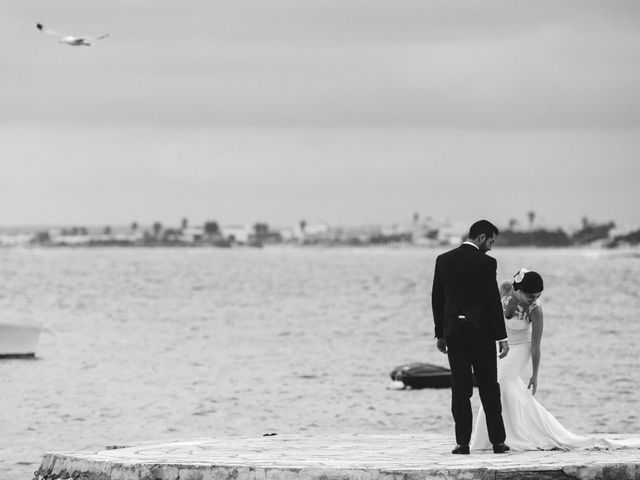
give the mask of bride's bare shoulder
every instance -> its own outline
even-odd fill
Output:
[[[512,282],[508,280],[506,280],[500,283],[500,292],[501,296],[504,296],[509,294],[512,293],[513,289]]]

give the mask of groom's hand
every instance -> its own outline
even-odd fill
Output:
[[[506,357],[509,351],[509,345],[507,340],[502,340],[504,341],[499,341],[499,358],[503,358]]]
[[[447,354],[448,352],[446,340],[443,338],[438,338],[436,344],[438,350],[444,354]]]

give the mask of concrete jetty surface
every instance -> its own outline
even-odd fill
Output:
[[[640,480],[640,449],[510,452],[506,454],[494,454],[489,451],[473,452],[469,455],[453,455],[449,452],[453,446],[451,436],[401,434],[397,435],[354,434],[350,435],[281,435],[258,437],[205,438],[195,440],[107,447],[100,452],[46,453],[34,479],[131,480],[367,480],[492,479],[582,479],[586,480],[609,479],[622,480],[627,479]],[[606,435],[607,438],[639,440],[639,436],[619,435]]]

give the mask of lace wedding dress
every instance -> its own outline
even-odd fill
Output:
[[[501,391],[502,414],[506,433],[506,443],[513,450],[561,449],[610,448],[640,447],[640,441],[623,441],[609,440],[597,437],[576,435],[566,429],[536,400],[520,377],[531,362],[531,325],[530,314],[540,306],[537,302],[527,307],[519,306],[513,317],[505,320],[510,350],[505,358],[498,360],[498,379]],[[470,446],[474,449],[488,449],[492,447],[488,437],[485,414],[480,406]],[[511,299],[507,296],[502,298],[504,306]]]

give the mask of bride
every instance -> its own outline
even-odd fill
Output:
[[[576,435],[566,429],[534,398],[538,385],[538,375],[541,353],[540,347],[543,331],[543,312],[539,300],[543,290],[543,279],[537,272],[521,269],[514,277],[513,282],[503,282],[500,289],[507,333],[510,348],[509,355],[498,362],[498,377],[501,393],[502,412],[506,434],[506,443],[514,450],[560,449],[601,448],[617,448],[637,445],[622,441],[607,440],[597,437]],[[487,431],[484,410],[480,407],[471,442],[471,449],[490,449],[492,445],[489,440]],[[526,386],[519,375],[524,372],[531,360],[532,374]]]

